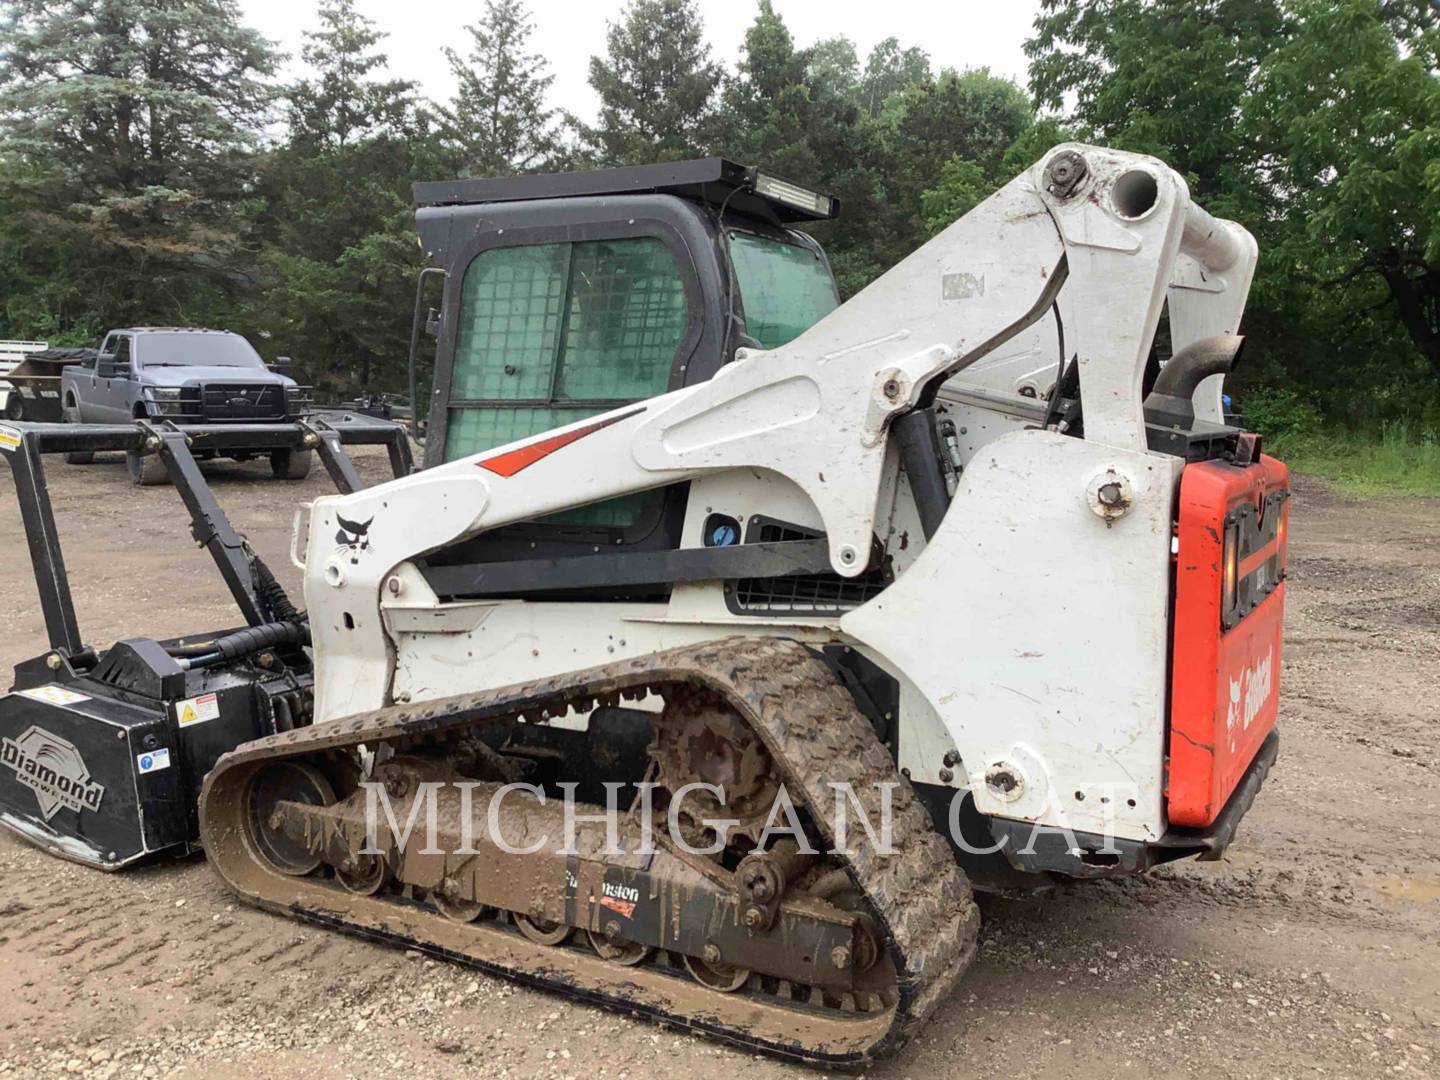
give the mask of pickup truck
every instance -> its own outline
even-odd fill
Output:
[[[64,368],[61,384],[63,418],[66,423],[123,423],[142,418],[167,420],[176,424],[279,423],[294,420],[310,408],[309,391],[284,374],[286,360],[271,371],[245,337],[226,331],[161,327],[134,327],[109,331],[93,358]],[[247,451],[241,448],[226,455],[242,461],[266,452],[276,478],[300,479],[308,475],[313,455],[310,450]],[[127,463],[133,482],[145,485],[164,482],[167,473],[156,455],[128,454]],[[65,460],[78,464],[89,463],[94,454],[72,451]]]

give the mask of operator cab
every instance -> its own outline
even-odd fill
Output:
[[[584,172],[415,184],[419,237],[444,281],[424,459],[428,468],[709,379],[743,347],[772,349],[789,342],[837,307],[840,297],[821,245],[797,226],[837,217],[838,201],[718,157],[698,160]],[[586,554],[598,549],[662,550],[679,544],[687,484],[582,506],[532,523],[502,528],[430,558],[436,564]]]

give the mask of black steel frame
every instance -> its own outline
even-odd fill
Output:
[[[200,470],[191,450],[316,450],[339,491],[348,494],[364,486],[343,446],[348,445],[386,445],[395,477],[409,475],[414,469],[405,430],[399,425],[353,413],[316,414],[291,424],[241,424],[178,427],[162,420],[140,420],[133,425],[7,424],[4,432],[18,434],[18,446],[0,443],[0,455],[8,461],[14,481],[50,647],[68,657],[84,650],[45,476],[42,455],[72,451],[120,451],[159,455],[191,518],[192,535],[209,552],[248,625],[255,626],[265,621],[255,591],[243,537],[233,528]]]

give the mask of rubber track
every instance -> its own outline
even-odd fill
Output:
[[[975,954],[979,917],[967,878],[852,699],[826,667],[799,644],[786,640],[734,638],[647,656],[520,686],[383,709],[247,743],[221,758],[206,780],[200,802],[202,841],[218,874],[244,900],[370,937],[387,938],[562,993],[689,1027],[754,1050],[829,1066],[858,1066],[895,1051],[914,1034],[964,974]],[[307,909],[284,895],[263,895],[247,889],[245,881],[264,880],[233,862],[247,848],[233,842],[241,827],[243,778],[271,762],[333,748],[380,743],[522,716],[533,722],[610,695],[680,684],[722,695],[757,730],[784,771],[793,801],[804,804],[828,843],[836,836],[834,784],[850,783],[869,821],[880,821],[884,786],[890,789],[892,855],[877,853],[851,806],[844,864],[874,909],[897,973],[898,1000],[889,1029],[857,1051],[838,1055],[803,1043],[759,1038],[745,1028],[751,1000],[747,993],[723,994],[692,986],[705,996],[705,1008],[685,1016],[633,998],[583,992],[543,970],[519,971],[411,937],[350,925],[335,904]],[[623,984],[630,969],[615,969],[615,981]]]

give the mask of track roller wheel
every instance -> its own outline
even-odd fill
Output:
[[[603,933],[587,931],[588,939],[598,955],[604,959],[622,966],[635,966],[647,959],[651,952],[651,948],[641,943],[626,941],[617,937],[613,941]]]
[[[346,889],[358,895],[367,896],[376,894],[386,885],[390,878],[389,868],[382,857],[373,855],[358,855],[351,863],[335,867],[335,876]]]
[[[708,988],[722,992],[733,992],[744,986],[750,975],[749,969],[741,968],[721,961],[707,962],[698,958],[687,955],[682,958],[687,969],[696,980]]]
[[[494,913],[494,909],[482,903],[460,899],[450,899],[443,888],[430,892],[430,901],[440,913],[452,921],[462,923],[474,922],[484,917],[488,917]]]
[[[295,802],[325,807],[335,801],[335,792],[323,774],[312,766],[296,761],[281,761],[267,767],[250,781],[246,802],[246,822],[248,837],[256,850],[269,865],[289,876],[303,877],[315,872],[323,863],[321,857],[311,852],[304,840],[290,835],[285,831],[280,802]]]
[[[517,927],[523,935],[538,944],[550,946],[562,944],[570,935],[572,928],[564,923],[549,921],[515,913],[514,920]]]

